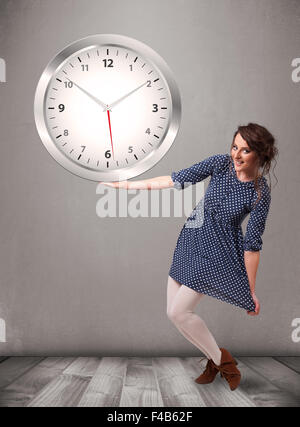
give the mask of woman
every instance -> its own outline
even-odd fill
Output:
[[[231,390],[235,390],[240,383],[241,373],[236,367],[237,363],[228,350],[219,347],[204,321],[192,311],[205,294],[245,309],[250,316],[259,315],[260,304],[255,292],[255,284],[263,234],[271,200],[271,192],[264,174],[270,170],[271,162],[278,153],[274,138],[266,128],[251,122],[247,126],[239,126],[234,135],[229,154],[216,154],[186,169],[174,172],[169,176],[158,177],[141,181],[130,181],[110,183],[102,183],[116,188],[137,189],[159,189],[173,187],[181,191],[186,185],[194,184],[211,175],[210,182],[204,198],[203,214],[204,220],[199,222],[199,203],[185,223],[179,235],[168,277],[167,300],[167,315],[185,337],[205,354],[208,360],[205,370],[195,381],[201,384],[211,383],[219,372],[228,382]],[[241,224],[249,212],[250,214],[246,232],[244,237]]]

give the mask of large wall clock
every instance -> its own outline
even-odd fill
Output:
[[[120,181],[137,176],[153,167],[166,153],[173,143],[179,128],[181,112],[180,93],[172,73],[165,61],[150,47],[139,41],[125,36],[113,34],[104,34],[86,37],[69,45],[52,59],[42,74],[37,86],[34,104],[35,119],[38,132],[45,147],[55,160],[67,170],[83,178],[95,181]]]

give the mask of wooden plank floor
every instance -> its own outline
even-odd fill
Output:
[[[133,407],[288,407],[300,407],[300,357],[243,357],[237,358],[242,376],[240,385],[233,393],[225,380],[218,375],[213,383],[206,385],[199,385],[193,381],[204,369],[207,360],[196,357],[160,357],[150,358],[128,357],[0,357],[0,407],[7,407]]]

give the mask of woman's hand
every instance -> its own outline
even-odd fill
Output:
[[[252,295],[253,300],[255,304],[255,309],[254,313],[253,311],[247,311],[247,314],[254,316],[259,314],[260,308],[260,304],[258,299],[256,295],[255,294],[255,293],[250,294]]]
[[[136,181],[131,181],[109,182],[98,182],[101,184],[112,187],[117,188],[130,189],[151,190],[155,190],[167,188],[170,188],[174,186],[171,176],[160,176],[144,180]]]
[[[101,184],[112,187],[117,188],[123,188],[127,189],[130,187],[128,186],[129,182],[127,181],[121,181],[119,182],[98,182]]]

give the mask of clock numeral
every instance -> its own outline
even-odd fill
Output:
[[[84,71],[89,71],[88,64],[82,64],[81,66],[81,70]]]
[[[147,82],[147,87],[153,87],[151,86],[151,82],[149,79]]]
[[[65,84],[65,88],[72,88],[73,86],[73,82],[69,81],[65,81],[64,84]]]
[[[65,109],[65,108],[64,104],[59,104],[58,109],[59,107],[59,112],[63,112]]]
[[[113,60],[111,59],[105,59],[103,60],[104,64],[104,67],[113,67]]]
[[[130,71],[133,71],[133,65],[131,64],[128,66],[130,67]]]
[[[111,156],[111,154],[110,150],[107,150],[105,153],[105,157],[108,158],[112,157]]]
[[[66,128],[64,131],[64,136],[68,136],[69,134],[69,132]]]
[[[128,149],[128,153],[132,153],[133,151],[133,146],[129,146]]]
[[[153,108],[152,112],[157,112],[158,110],[158,105],[157,104],[153,104]]]
[[[81,146],[82,148],[82,152],[85,150],[86,146]]]
[[[147,128],[145,132],[146,133],[150,135],[150,128]]]

